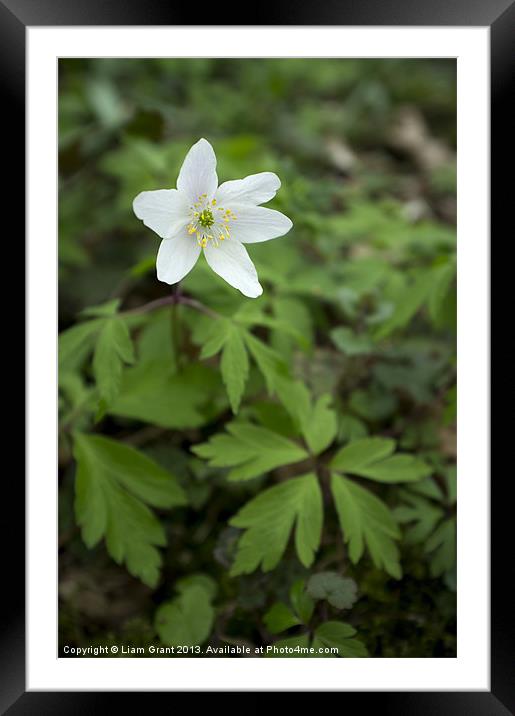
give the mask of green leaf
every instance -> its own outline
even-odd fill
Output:
[[[253,359],[264,377],[269,395],[276,391],[276,385],[279,377],[287,374],[285,364],[279,355],[264,343],[248,332],[244,332],[244,337],[246,345]]]
[[[376,437],[372,437],[354,441],[339,450],[333,458],[330,464],[332,468],[344,472],[355,472],[372,464],[392,454],[395,449],[395,441],[388,439]]]
[[[238,410],[248,376],[249,366],[249,362],[246,348],[240,331],[232,325],[232,327],[222,349],[221,368],[222,378],[226,387],[232,410],[236,414]]]
[[[433,322],[438,323],[441,315],[445,300],[448,294],[452,282],[456,275],[456,260],[454,256],[451,260],[440,266],[436,267],[433,271],[433,285],[429,296],[428,305],[429,313]]]
[[[368,421],[374,422],[383,421],[393,415],[397,408],[398,404],[398,398],[394,393],[386,391],[376,385],[366,390],[360,389],[352,391],[349,400],[348,407],[360,417]]]
[[[327,393],[321,396],[313,406],[310,395],[305,385],[299,381],[295,381],[281,377],[276,382],[276,387],[279,398],[294,420],[305,439],[312,454],[317,455],[327,448],[333,441],[337,431],[337,421],[335,413],[330,406],[331,398]]]
[[[100,319],[80,323],[67,330],[62,332],[59,336],[58,360],[60,373],[77,369],[93,349],[96,335],[102,326],[104,321]]]
[[[332,340],[336,347],[349,356],[356,356],[369,354],[374,350],[374,342],[367,335],[357,335],[349,327],[337,327],[331,331],[330,335]]]
[[[338,439],[344,442],[359,440],[367,435],[367,427],[360,419],[348,414],[340,415],[338,417]]]
[[[409,524],[404,537],[406,544],[415,544],[426,540],[443,517],[443,511],[422,498],[415,495],[404,498],[411,503],[411,506],[399,506],[393,512],[395,519],[401,524]]]
[[[295,544],[298,557],[304,566],[309,567],[312,563],[320,542],[323,516],[322,496],[316,475],[310,473],[303,476],[294,478],[267,489],[249,502],[230,520],[230,524],[247,530],[238,541],[238,550],[231,572],[232,576],[251,573],[261,565],[263,571],[270,571],[278,564],[286,548],[291,532],[295,524]]]
[[[313,320],[310,312],[302,300],[289,297],[275,297],[273,304],[274,315],[279,319],[277,334],[285,332],[289,326],[289,332],[303,348],[309,347],[313,340]]]
[[[191,428],[203,425],[209,417],[206,407],[217,386],[216,374],[207,365],[187,365],[181,372],[175,373],[169,362],[165,359],[141,363],[124,371],[119,394],[108,408],[109,414],[135,419],[165,428]]]
[[[401,454],[397,454],[393,456],[369,466],[367,466],[350,471],[358,475],[381,482],[390,483],[395,483],[416,481],[431,474],[433,469],[425,462],[411,455]]]
[[[357,600],[357,585],[353,579],[345,578],[335,572],[323,572],[311,576],[308,581],[307,586],[307,592],[313,599],[322,600],[326,600],[333,606],[338,609],[350,609]]]
[[[299,433],[290,416],[284,408],[276,402],[265,400],[261,401],[257,400],[253,400],[251,406],[249,406],[249,416],[255,417],[259,424],[271,431],[289,438],[293,438],[298,437]]]
[[[193,646],[201,644],[206,641],[211,632],[215,614],[209,593],[200,585],[191,585],[183,590],[176,598],[163,604],[157,609],[154,622],[156,630],[161,641],[167,646]]]
[[[428,464],[416,457],[404,454],[391,455],[395,448],[395,442],[389,439],[374,437],[353,441],[338,451],[331,461],[331,467],[340,472],[350,473],[381,482],[390,483],[409,482],[416,481],[431,474],[432,470]]]
[[[282,377],[275,382],[279,399],[295,422],[300,433],[302,433],[305,427],[308,423],[312,412],[311,397],[308,389],[301,381],[294,381],[288,378]]]
[[[175,585],[176,592],[182,593],[194,586],[199,587],[205,590],[211,600],[215,599],[218,589],[218,585],[214,579],[207,575],[199,573],[200,574],[195,574],[189,575],[178,580]]]
[[[315,607],[315,603],[306,590],[304,580],[301,579],[294,582],[290,590],[290,600],[293,607],[303,624],[307,625],[311,618]]]
[[[412,284],[405,287],[396,298],[396,302],[395,309],[392,315],[380,328],[375,336],[376,339],[384,338],[392,333],[393,331],[403,327],[408,323],[421,307],[426,300],[433,287],[433,272],[421,271]]]
[[[431,555],[430,562],[430,570],[433,577],[451,572],[455,569],[456,561],[456,522],[455,517],[442,522],[428,539],[425,545],[425,552]]]
[[[414,491],[422,485],[413,486],[401,492],[403,504],[395,509],[394,516],[399,523],[406,525],[405,532],[405,540],[407,544],[424,543],[424,551],[429,557],[430,570],[431,576],[436,577],[444,575],[448,578],[453,578],[456,566],[456,521],[454,517],[446,519],[444,506],[454,503],[452,494],[447,498],[439,491],[431,491],[427,489],[422,493]]]
[[[117,298],[100,305],[86,308],[82,312],[81,310],[81,315],[88,317],[98,317],[100,318],[113,317],[117,312],[121,302],[119,298]]]
[[[101,436],[76,433],[74,437],[74,454],[77,464],[75,495],[75,513],[85,544],[91,548],[105,536],[108,551],[117,563],[125,562],[129,572],[150,586],[155,586],[159,578],[160,556],[156,546],[165,546],[166,540],[162,526],[153,513],[144,503],[158,507],[168,508],[186,504],[186,498],[175,478],[147,457],[133,448]]]
[[[283,336],[287,336],[294,339],[302,348],[307,348],[308,345],[305,336],[301,333],[291,324],[287,322],[270,316],[260,312],[258,315],[245,315],[241,309],[232,317],[244,326],[260,326],[273,329],[278,332]]]
[[[337,648],[339,657],[353,658],[366,657],[368,654],[366,647],[359,639],[354,638],[356,630],[349,625],[341,622],[329,621],[320,625],[316,630],[312,646],[318,649],[322,647],[331,648]],[[335,656],[335,654],[326,654],[325,656]]]
[[[390,511],[381,500],[365,489],[350,480],[334,473],[331,478],[331,488],[345,542],[349,544],[349,556],[354,565],[360,560],[366,546],[376,567],[383,569],[396,579],[401,579],[401,570],[399,562],[399,553],[394,541],[400,537],[399,529]]]
[[[277,602],[268,610],[264,616],[264,622],[267,629],[271,634],[276,634],[286,630],[294,626],[301,624],[301,622],[284,603]]]
[[[175,353],[176,351],[172,335],[170,309],[163,308],[154,312],[147,317],[144,325],[139,333],[137,341],[137,348],[138,362],[150,364],[153,361],[166,361],[166,364],[175,370],[177,362]]]
[[[203,359],[209,358],[215,355],[222,349],[230,334],[232,326],[230,321],[226,319],[220,319],[212,322],[206,337],[203,343],[200,358]]]
[[[310,420],[304,425],[303,432],[311,452],[315,455],[317,455],[324,451],[334,440],[337,430],[337,422],[335,413],[329,406],[332,398],[328,395],[322,395],[318,400],[314,406]]]
[[[315,607],[315,603],[305,590],[305,583],[302,579],[294,582],[290,591],[290,599],[293,610],[282,602],[278,602],[273,605],[264,616],[264,621],[268,631],[274,634],[284,631],[294,626],[302,624],[308,625]]]
[[[105,321],[97,340],[93,361],[93,368],[100,395],[109,403],[114,399],[120,390],[122,373],[124,364],[134,362],[133,346],[128,329],[124,321],[118,318],[113,318]]]
[[[220,434],[214,436],[206,443],[191,448],[196,455],[209,460],[209,464],[214,467],[233,467],[227,478],[232,481],[248,480],[263,474],[280,466],[301,461],[308,456],[306,451],[298,445],[285,437],[264,428],[248,423],[232,422],[227,427],[227,431],[231,434]]]

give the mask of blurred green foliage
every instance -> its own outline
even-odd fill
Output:
[[[455,180],[456,64],[453,60],[67,59],[59,62],[59,178],[60,643],[77,646],[120,644],[136,647],[175,645],[333,647],[332,657],[452,657],[456,655],[456,446],[456,311]],[[249,247],[265,292],[258,300],[246,299],[211,272],[202,258],[181,284],[182,293],[204,304],[217,318],[182,305],[146,311],[140,307],[170,294],[170,287],[157,281],[154,262],[160,239],[134,217],[131,202],[140,191],[173,187],[186,150],[203,135],[215,146],[221,182],[265,170],[278,173],[283,186],[271,205],[291,217],[295,226],[286,237]]]

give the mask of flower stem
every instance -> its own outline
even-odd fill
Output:
[[[171,330],[172,348],[175,359],[176,368],[180,368],[182,355],[181,346],[181,332],[178,311],[178,306],[181,296],[181,290],[180,283],[177,283],[173,288],[172,296],[173,300],[171,306]]]
[[[213,318],[217,319],[223,317],[219,313],[209,308],[209,307],[197,300],[186,296],[181,296],[178,302],[186,306],[188,306]]]
[[[220,318],[221,314],[211,309],[200,301],[176,292],[162,298],[150,302],[134,309],[122,312],[122,316],[133,316],[143,314],[166,307],[180,304],[188,306],[213,318]]]

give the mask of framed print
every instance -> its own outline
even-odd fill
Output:
[[[514,706],[507,599],[501,585],[508,503],[503,484],[489,482],[489,358],[490,165],[493,171],[492,215],[501,217],[506,190],[495,179],[509,155],[507,98],[514,9],[508,1],[486,8],[364,5],[360,8],[275,8],[266,23],[216,24],[140,2],[125,6],[10,2],[1,3],[7,136],[20,147],[26,114],[27,419],[27,481],[13,487],[8,563],[13,583],[1,649],[4,709],[13,714],[102,709],[99,692],[217,692],[338,691],[344,700],[366,698],[392,713],[508,713]],[[16,185],[24,183],[19,162],[12,162]],[[25,614],[21,590],[26,539]],[[504,146],[490,154],[490,134]],[[490,500],[498,513],[490,528]]]

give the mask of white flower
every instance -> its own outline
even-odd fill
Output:
[[[223,279],[249,297],[259,297],[263,290],[258,280],[257,273],[244,245],[274,239],[287,233],[293,225],[290,219],[278,211],[258,206],[273,198],[282,183],[274,173],[266,172],[248,176],[243,179],[225,182],[219,186],[216,170],[216,158],[213,148],[207,140],[201,139],[188,151],[177,180],[177,188],[142,192],[133,201],[135,215],[162,238],[156,262],[158,279],[169,284],[176,284],[193,268],[202,250],[209,265]]]

